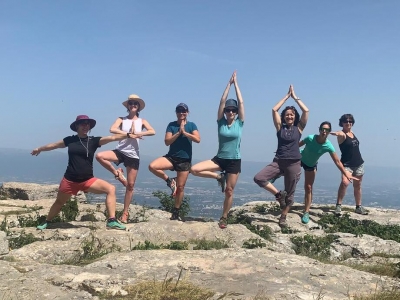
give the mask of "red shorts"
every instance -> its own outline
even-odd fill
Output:
[[[86,181],[82,182],[74,182],[67,180],[64,176],[60,183],[59,190],[60,191],[66,194],[76,195],[80,191],[86,192],[90,187],[97,179],[98,178],[93,177]]]

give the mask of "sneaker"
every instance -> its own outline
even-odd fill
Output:
[[[184,222],[182,221],[184,220],[180,217],[179,213],[179,210],[174,210],[172,213],[171,218],[170,216],[170,220],[175,220]]]
[[[279,194],[280,194],[276,199],[279,203],[280,204],[280,208],[283,209],[287,206],[285,199],[286,201],[287,192],[283,190],[284,191],[280,191]]]
[[[341,211],[341,205],[339,205],[337,204],[334,212],[336,216],[340,216],[341,214],[342,209]]]
[[[225,172],[221,172],[220,174],[220,178],[218,179],[217,180],[219,186],[221,186],[222,193],[223,192],[225,192],[226,184],[226,176]]]
[[[176,182],[176,177],[171,179],[170,180],[169,184],[168,182],[167,185],[171,190],[172,191],[171,195],[173,198],[176,194],[177,187]]]
[[[305,212],[302,217],[301,219],[302,223],[307,224],[309,221],[309,213],[307,212]]]
[[[368,213],[364,208],[363,206],[358,206],[360,207],[356,207],[355,212],[355,213],[363,215],[368,215]]]
[[[38,230],[42,230],[46,229],[48,225],[47,221],[41,224],[36,227]]]
[[[120,223],[115,219],[111,219],[113,220],[109,220],[106,225],[106,228],[109,229],[125,230],[126,228],[125,226]]]
[[[286,219],[286,215],[281,215],[279,219],[278,223],[280,227],[284,228],[288,226]]]
[[[223,217],[221,217],[218,223],[219,227],[219,228],[223,229],[227,228],[227,219]]]

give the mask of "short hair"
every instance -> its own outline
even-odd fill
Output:
[[[281,119],[282,125],[287,125],[284,118],[287,110],[293,110],[293,111],[295,115],[294,126],[297,126],[300,120],[300,116],[295,107],[293,106],[288,106],[284,108],[284,109],[281,113]]]
[[[329,121],[325,121],[321,123],[319,127],[319,129],[321,129],[323,125],[328,125],[329,127],[330,132],[332,130],[331,123]]]
[[[343,127],[343,123],[347,121],[349,118],[352,122],[354,126],[355,122],[355,120],[352,114],[345,114],[341,116],[339,120],[339,126],[342,127]]]

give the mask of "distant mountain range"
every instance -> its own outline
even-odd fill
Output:
[[[66,169],[68,157],[66,152],[58,151],[42,152],[38,157],[30,156],[30,150],[0,148],[0,182],[12,181],[44,183],[59,183]],[[380,167],[366,165],[366,174],[363,181],[363,196],[365,205],[392,207],[400,208],[400,200],[398,195],[400,184],[400,168]],[[185,191],[191,197],[191,201],[197,210],[212,210],[215,215],[222,206],[223,196],[214,180],[190,176]],[[253,176],[265,166],[270,160],[263,162],[256,162],[242,161],[242,171],[235,192],[235,202],[239,205],[248,201],[268,199],[272,199],[271,195],[256,185],[253,181]],[[334,203],[340,180],[340,172],[332,162],[319,163],[314,190],[314,196],[315,202],[325,203],[330,202]],[[158,189],[168,191],[164,181],[157,178],[148,171],[148,165],[154,158],[142,154],[139,172],[135,188],[135,201],[139,203],[145,202],[157,207],[158,203],[150,193]],[[124,191],[123,187],[114,179],[112,175],[95,161],[94,166],[94,173],[96,177],[102,178],[116,185],[118,201],[122,202]],[[296,191],[296,201],[303,201],[303,175]],[[345,202],[352,205],[354,201],[352,196],[353,190],[349,187]],[[283,188],[283,179],[277,179],[277,188]],[[172,172],[170,176],[176,176]]]

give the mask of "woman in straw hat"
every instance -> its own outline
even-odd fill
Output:
[[[200,136],[196,124],[187,120],[189,109],[187,105],[183,103],[181,103],[176,106],[175,112],[176,112],[177,121],[170,122],[167,127],[165,137],[165,142],[166,146],[169,146],[169,152],[164,156],[156,159],[150,163],[149,170],[158,177],[166,181],[168,187],[170,187],[172,191],[172,195],[175,199],[174,208],[170,219],[182,221],[180,214],[180,207],[182,203],[184,195],[184,189],[189,173],[192,157],[192,141],[198,143],[200,142]],[[177,177],[170,179],[164,171],[166,170],[177,171]]]
[[[60,185],[56,200],[51,207],[45,222],[36,227],[41,230],[47,229],[48,224],[60,211],[63,205],[70,199],[71,195],[75,195],[80,191],[89,192],[97,194],[106,194],[106,206],[108,213],[108,219],[106,227],[112,229],[125,229],[125,226],[119,223],[115,218],[116,197],[115,192],[115,187],[107,182],[93,176],[93,162],[95,150],[100,147],[110,142],[121,140],[127,137],[125,134],[120,134],[104,137],[87,136],[91,129],[96,125],[96,121],[85,115],[78,115],[75,121],[71,123],[70,128],[78,134],[69,136],[60,141],[53,143],[34,149],[31,154],[37,156],[43,151],[50,151],[55,149],[68,147],[68,165],[65,173]]]
[[[134,187],[139,167],[139,140],[144,136],[150,136],[155,134],[155,130],[151,126],[145,119],[139,118],[139,112],[143,110],[145,106],[145,103],[138,95],[132,94],[121,104],[127,109],[128,115],[124,117],[118,117],[111,127],[110,132],[114,134],[124,134],[126,139],[121,140],[114,150],[99,152],[96,156],[96,158],[100,164],[114,175],[116,179],[122,183],[126,188],[124,200],[124,209],[119,221],[127,224],[129,216],[129,208],[134,191]],[[123,169],[121,168],[116,169],[112,164],[113,161],[116,165],[123,163],[126,168],[127,180],[123,174]],[[142,131],[144,129],[147,131]]]
[[[217,113],[218,135],[219,146],[217,155],[212,159],[198,163],[191,168],[192,175],[216,179],[221,186],[222,190],[225,194],[222,217],[220,218],[219,225],[221,229],[227,228],[227,217],[233,201],[233,192],[241,171],[241,162],[240,145],[244,120],[244,105],[241,93],[237,81],[236,70],[232,75],[221,98]],[[235,88],[237,99],[227,99],[232,83]],[[221,175],[214,172],[216,171],[222,171]]]

